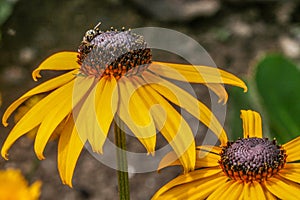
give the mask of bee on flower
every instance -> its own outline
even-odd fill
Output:
[[[219,96],[220,100],[226,102],[227,94],[223,84],[227,84],[247,89],[243,81],[228,72],[213,67],[153,61],[151,51],[143,37],[129,30],[115,30],[101,31],[99,23],[95,28],[87,31],[79,47],[77,52],[64,51],[53,54],[45,60],[33,71],[32,76],[35,81],[41,77],[40,72],[46,70],[60,70],[66,73],[42,83],[29,91],[11,104],[3,115],[2,123],[8,125],[7,120],[13,112],[31,97],[38,94],[47,94],[41,99],[22,116],[12,129],[2,147],[1,155],[8,160],[8,151],[16,140],[33,129],[38,128],[35,136],[34,149],[39,160],[45,158],[43,152],[46,145],[59,126],[58,151],[58,168],[63,183],[72,186],[72,177],[76,163],[85,143],[89,143],[94,151],[102,154],[105,141],[111,125],[120,121],[128,127],[143,145],[149,154],[155,154],[156,136],[157,129],[170,144],[176,153],[186,172],[193,170],[196,162],[196,154],[194,136],[187,122],[172,105],[176,105],[184,109],[213,131],[224,144],[226,135],[222,127],[214,115],[207,106],[171,81],[204,84]],[[159,109],[155,109],[154,105],[159,105]]]

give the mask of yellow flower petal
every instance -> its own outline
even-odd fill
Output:
[[[248,199],[250,200],[255,199],[264,200],[266,199],[264,193],[263,189],[260,183],[259,183],[255,181],[253,182],[245,183],[244,186],[245,191],[244,195],[244,199]]]
[[[144,101],[139,94],[135,92],[137,88],[132,84],[132,80],[130,80],[126,77],[122,77],[118,82],[119,89],[120,103],[118,114],[120,118],[132,131],[139,140],[145,147],[149,153],[153,154],[155,150],[156,140],[156,131],[154,122],[148,108],[145,104]]]
[[[5,112],[3,116],[2,121],[3,125],[6,126],[8,125],[7,120],[8,118],[16,109],[18,107],[26,100],[34,95],[50,91],[55,89],[69,82],[75,78],[77,73],[78,73],[78,70],[74,70],[72,71],[57,77],[49,80],[39,85],[26,93],[10,105]]]
[[[283,147],[286,151],[287,157],[286,161],[289,162],[297,161],[300,160],[300,137],[298,137],[294,139],[283,145],[282,145]]]
[[[237,77],[232,74],[214,67],[202,66],[191,65],[160,62],[153,62],[148,69],[162,76],[173,79],[186,82],[201,83],[216,83],[227,84],[237,86],[243,88],[246,93],[247,87],[244,82]]]
[[[60,176],[63,182],[64,184],[65,182],[66,172],[67,164],[66,164],[68,152],[69,151],[68,144],[70,140],[71,135],[73,131],[74,125],[74,120],[71,114],[67,117],[65,124],[63,124],[63,134],[61,134],[58,140],[58,153],[57,155],[58,169]]]
[[[222,147],[209,145],[204,145],[202,146],[197,146],[196,149],[199,150],[210,152],[216,154],[220,154],[221,150],[222,152]]]
[[[1,155],[6,159],[7,159],[7,152],[11,145],[20,137],[26,133],[40,124],[44,119],[48,112],[47,113],[48,108],[52,108],[56,107],[56,104],[63,100],[65,97],[63,94],[71,90],[72,92],[74,81],[72,81],[57,89],[44,98],[40,101],[25,114],[18,122],[14,127],[8,136],[2,147],[1,151]]]
[[[206,183],[210,185],[215,185],[216,182],[212,181],[217,179],[217,180],[223,184],[223,182],[219,180],[225,180],[224,182],[226,181],[226,177],[217,175],[217,174],[221,172],[221,169],[217,168],[208,168],[206,169],[200,170],[196,170],[188,173],[188,174],[181,175],[172,180],[162,187],[156,193],[152,198],[153,199],[161,199],[165,197],[164,199],[168,199],[167,196],[174,194],[174,191],[171,190],[174,188],[181,193],[185,193],[187,189],[186,184],[192,183],[194,185],[195,183],[198,187]],[[202,184],[199,184],[199,181],[201,181]],[[179,187],[183,185],[182,189]],[[201,192],[201,189],[197,191]]]
[[[38,200],[40,196],[41,192],[42,181],[41,183],[41,181],[36,181],[30,186],[29,190],[32,200]],[[28,199],[30,199],[29,197]]]
[[[164,168],[166,167],[179,165],[181,164],[179,160],[178,161],[178,157],[174,151],[172,151],[170,152],[164,156],[160,162],[157,170],[159,171]]]
[[[45,117],[41,123],[38,129],[38,131],[35,138],[34,149],[38,158],[41,160],[45,158],[43,154],[44,149],[49,139],[56,128],[71,111],[71,94],[72,90],[69,94],[67,90],[62,96],[63,98],[59,100],[63,100],[55,103],[57,103],[57,105],[50,110]]]
[[[54,54],[49,57],[40,64],[39,67],[32,72],[32,76],[35,81],[37,81],[37,78],[41,78],[40,71],[43,70],[68,70],[79,69],[80,67],[81,66],[77,63],[78,57],[77,59],[78,53],[76,52],[61,52]]]
[[[237,197],[240,197],[243,191],[243,182],[234,181],[233,179],[233,181],[229,181],[226,183],[231,183],[228,185],[230,185],[228,189],[223,192],[220,196],[217,196],[218,199],[222,199],[235,200],[239,198]]]
[[[220,160],[220,156],[217,154],[211,152],[199,150],[197,150],[201,148],[200,146],[197,147],[196,160],[196,168],[210,167],[214,167],[219,166],[219,165],[218,161]],[[177,156],[175,152],[171,151],[165,156],[163,158],[160,162],[158,167],[158,171],[166,167],[180,165],[180,163]],[[218,146],[216,149],[220,149]],[[209,149],[208,147],[205,148]]]
[[[202,179],[199,181],[191,182],[195,184],[194,188],[186,195],[190,198],[187,199],[199,200],[200,199],[204,199],[214,191],[222,185],[227,181],[227,177],[217,174],[216,175],[203,179]],[[185,194],[184,193],[185,189],[181,190],[181,194]]]
[[[220,195],[221,197],[223,193],[224,194],[228,189],[229,191],[230,186],[232,185],[232,181],[230,181],[226,182],[224,184],[224,181],[222,185],[221,183],[218,188],[210,194],[206,200],[212,200],[219,199]]]
[[[300,163],[286,163],[285,167],[283,169],[282,168],[278,174],[279,175],[282,177],[295,182],[300,183]]]
[[[265,197],[267,200],[277,200],[277,197],[272,194],[265,186],[262,182],[261,186],[262,186]]]
[[[96,117],[98,121],[98,125],[102,131],[98,133],[97,140],[99,142],[95,142],[95,150],[100,153],[102,153],[102,148],[108,133],[110,127],[117,109],[118,105],[118,92],[117,83],[115,79],[116,78],[107,78],[103,77],[97,85],[95,97]]]
[[[206,84],[205,84],[208,88],[214,92],[219,98],[219,103],[223,102],[224,105],[227,102],[228,98],[228,94],[226,90],[222,84],[218,84],[208,83]]]
[[[63,183],[68,185],[72,188],[72,178],[76,164],[83,147],[86,140],[86,138],[79,137],[75,126],[74,125],[74,120],[71,115],[65,126],[64,133],[60,135],[58,146],[58,167],[61,179],[62,179]]]
[[[194,169],[195,165],[195,143],[193,134],[188,124],[176,110],[159,94],[149,85],[140,84],[144,86],[142,90],[139,90],[140,94],[147,103],[151,109],[151,113],[156,127],[166,139],[179,157],[179,159],[182,164],[185,171],[189,171]],[[142,79],[139,80],[142,81]]]
[[[224,146],[227,142],[227,136],[223,128],[217,119],[214,115],[203,103],[199,101],[191,95],[175,85],[148,72],[144,72],[143,77],[147,82],[153,88],[170,101],[186,110],[208,127],[215,133],[221,142]]]
[[[163,193],[162,192],[165,186],[162,187],[152,198],[152,200],[162,199],[170,199],[187,200],[185,199],[192,200],[199,200],[204,199],[211,193],[219,187],[226,182],[226,177],[218,175],[213,175],[212,177],[206,178],[201,179],[183,184],[179,184],[175,186],[172,187]]]
[[[40,192],[41,182],[39,181],[34,182],[30,187],[28,183],[22,174],[20,170],[14,169],[7,169],[5,170],[1,170],[0,173],[0,199],[3,200],[38,200],[40,195]]]
[[[75,91],[73,87],[65,90],[62,94],[51,102],[48,106],[52,108],[47,114],[41,124],[38,130],[35,141],[34,147],[36,154],[39,159],[44,159],[43,151],[49,139],[53,132],[68,114],[72,112],[72,107],[75,107],[89,89],[94,81],[94,79],[90,78],[80,77],[75,80],[81,84],[74,84],[74,87],[77,87]],[[72,95],[74,97],[72,100]]]
[[[279,198],[282,199],[296,200],[299,199],[298,193],[299,194],[300,192],[300,188],[299,184],[294,184],[290,181],[284,180],[278,176],[270,178],[267,182],[266,180],[265,184],[266,188],[272,193]]]
[[[209,152],[203,151],[197,151],[196,168],[209,167],[219,166],[218,160],[219,161],[220,159],[220,155]]]
[[[262,124],[260,114],[254,111],[250,110],[241,110],[241,116],[243,123],[244,138],[254,137],[261,138],[262,138]]]

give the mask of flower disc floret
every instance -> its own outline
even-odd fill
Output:
[[[271,141],[266,138],[258,138],[255,137],[251,138],[245,138],[239,139],[235,142],[228,142],[226,147],[225,145],[220,153],[221,159],[219,163],[225,174],[230,178],[236,180],[241,180],[247,182],[258,181],[260,182],[269,178],[274,175],[278,173],[279,170],[283,168],[286,162],[286,155],[285,151],[282,146],[277,145],[277,143],[275,139]]]

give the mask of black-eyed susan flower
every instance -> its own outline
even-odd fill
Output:
[[[241,110],[241,117],[243,121],[244,138],[238,140],[234,142],[229,142],[225,145],[217,146],[201,146],[197,147],[197,157],[195,171],[179,176],[174,179],[161,188],[154,196],[153,199],[217,199],[230,199],[234,200],[243,199],[251,200],[256,199],[264,200],[281,199],[285,199],[294,200],[299,199],[300,185],[300,156],[299,152],[300,144],[300,136],[283,145],[278,145],[275,139],[271,140],[267,138],[263,138],[261,118],[258,112]],[[169,158],[174,156],[172,152],[165,157],[161,163],[161,168],[166,166]],[[179,165],[178,160],[171,165]]]
[[[40,192],[41,182],[39,181],[34,182],[33,184],[29,186],[28,183],[20,171],[21,170],[12,169],[8,169],[6,170],[0,170],[0,200],[38,200],[40,195]]]
[[[215,133],[223,143],[227,140],[225,132],[213,114],[205,105],[181,88],[169,80],[205,84],[226,103],[227,94],[222,84],[229,84],[247,89],[245,85],[240,79],[229,73],[212,67],[158,62],[152,61],[151,51],[142,37],[130,31],[123,30],[119,31],[113,30],[102,32],[97,25],[94,29],[87,31],[77,52],[60,52],[51,56],[41,63],[38,68],[33,71],[32,75],[34,80],[41,77],[40,70],[64,70],[68,72],[41,84],[28,92],[11,104],[4,114],[2,123],[7,126],[7,119],[21,104],[34,95],[46,93],[47,95],[22,116],[11,131],[3,145],[1,153],[3,157],[7,159],[7,151],[17,139],[31,130],[38,127],[34,145],[34,149],[39,159],[44,159],[43,151],[50,137],[58,126],[63,126],[59,136],[58,149],[58,168],[63,182],[70,185],[76,163],[84,144],[88,141],[95,152],[102,153],[102,148],[115,117],[122,120],[145,147],[149,153],[153,154],[155,150],[156,138],[156,130],[160,131],[173,148],[186,171],[194,169],[196,156],[195,145],[192,131],[186,122],[172,104],[178,105],[192,114]]]

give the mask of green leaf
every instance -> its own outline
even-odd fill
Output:
[[[238,139],[243,137],[243,132],[242,121],[240,117],[241,111],[242,110],[253,110],[257,111],[258,110],[254,108],[255,103],[254,102],[253,86],[246,80],[244,80],[248,88],[248,92],[244,93],[240,88],[234,87],[230,87],[228,90],[229,95],[228,108],[229,125],[227,133],[228,133],[230,140],[234,141]]]
[[[273,54],[264,57],[256,66],[256,73],[254,77],[258,92],[261,97],[262,102],[268,117],[271,131],[270,135],[277,138],[280,143],[284,143],[300,135],[300,71],[296,64],[283,56],[278,54]]]

